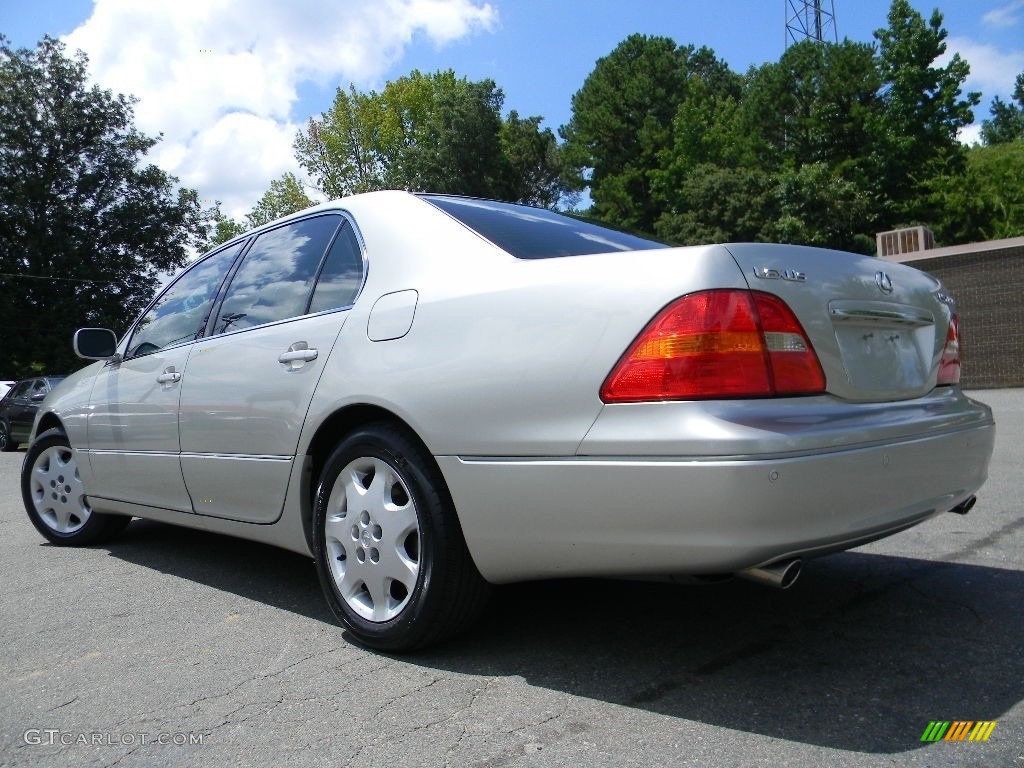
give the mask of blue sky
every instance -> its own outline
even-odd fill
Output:
[[[506,94],[505,107],[527,115],[542,115],[553,130],[570,119],[572,98],[597,60],[633,32],[671,36],[677,43],[709,46],[737,72],[778,58],[784,49],[787,0],[343,0],[95,0],[46,0],[42,2],[0,0],[0,31],[17,46],[31,46],[44,34],[61,37],[90,54],[93,75],[104,86],[139,97],[137,119],[144,132],[165,134],[153,159],[208,199],[221,199],[228,212],[239,217],[251,208],[273,178],[296,168],[289,147],[297,127],[328,107],[338,84],[373,89],[416,68],[425,71],[450,68],[471,79],[493,78]],[[959,51],[973,67],[968,87],[984,94],[975,118],[985,119],[992,96],[1009,97],[1015,75],[1024,70],[1024,0],[947,0],[939,3],[911,1],[927,17],[936,4],[944,15],[950,50]],[[874,30],[885,25],[890,0],[833,0],[838,37],[870,42]]]

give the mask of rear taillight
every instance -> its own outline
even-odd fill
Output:
[[[825,387],[825,378],[816,355],[798,320],[783,301],[769,294],[736,289],[705,291],[684,296],[666,307],[647,325],[606,379],[599,394],[605,403],[690,399],[764,397],[821,393]]]
[[[947,333],[945,346],[940,360],[937,383],[938,385],[958,384],[960,380],[961,370],[960,341],[957,317],[954,313],[951,317]]]

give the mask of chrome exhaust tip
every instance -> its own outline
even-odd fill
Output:
[[[795,583],[802,569],[802,563],[800,559],[793,559],[764,566],[749,568],[734,573],[737,577],[752,581],[783,590],[787,589]]]
[[[966,515],[973,507],[976,503],[977,499],[975,495],[971,495],[971,496],[950,510],[950,512],[962,515]]]

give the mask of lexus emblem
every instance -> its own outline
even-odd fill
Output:
[[[893,284],[891,279],[887,273],[883,271],[878,271],[875,276],[875,282],[880,291],[885,294],[891,294],[893,291]]]

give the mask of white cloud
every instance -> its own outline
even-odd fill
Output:
[[[90,73],[103,87],[139,97],[135,110],[138,128],[149,135],[164,133],[164,139],[153,152],[153,159],[188,186],[197,187],[202,198],[222,199],[227,212],[238,217],[249,210],[275,177],[295,167],[291,146],[297,128],[309,115],[293,115],[300,83],[310,81],[323,85],[376,86],[414,40],[424,38],[439,47],[472,33],[493,29],[498,17],[495,8],[479,0],[267,0],[96,0],[91,18],[65,38],[70,50],[83,49],[90,57]]]
[[[991,26],[1003,28],[1014,26],[1020,22],[1019,13],[1024,10],[1024,0],[1016,0],[1016,1],[992,10],[984,14],[982,18],[983,23]]]
[[[965,144],[980,143],[981,122],[989,118],[989,107],[994,97],[998,95],[1004,100],[1009,100],[1013,90],[1016,74],[1024,70],[1024,50],[1002,51],[994,46],[962,37],[948,37],[947,42],[947,53],[936,62],[943,66],[956,52],[970,64],[970,73],[963,87],[964,93],[974,91],[982,93],[981,102],[974,109],[975,123],[963,129],[958,138]],[[1004,11],[1024,6],[1024,0],[996,10]]]
[[[171,157],[180,156],[174,171],[183,185],[200,190],[201,197],[221,199],[225,213],[239,219],[250,210],[269,185],[270,180],[295,167],[291,145],[297,128],[295,124],[245,112],[232,112],[224,115],[198,133],[183,147],[181,143],[169,144],[168,151]]]
[[[981,127],[980,123],[975,123],[962,129],[959,133],[957,139],[963,144],[968,146],[981,143]]]
[[[1004,99],[1012,92],[1015,75],[1024,70],[1024,49],[1005,51],[999,49],[992,45],[978,42],[969,38],[950,36],[947,41],[947,53],[939,62],[944,64],[956,52],[970,65],[970,73],[965,85],[964,91],[980,91],[983,95],[983,105],[987,110],[987,105],[995,95],[1001,95]]]

